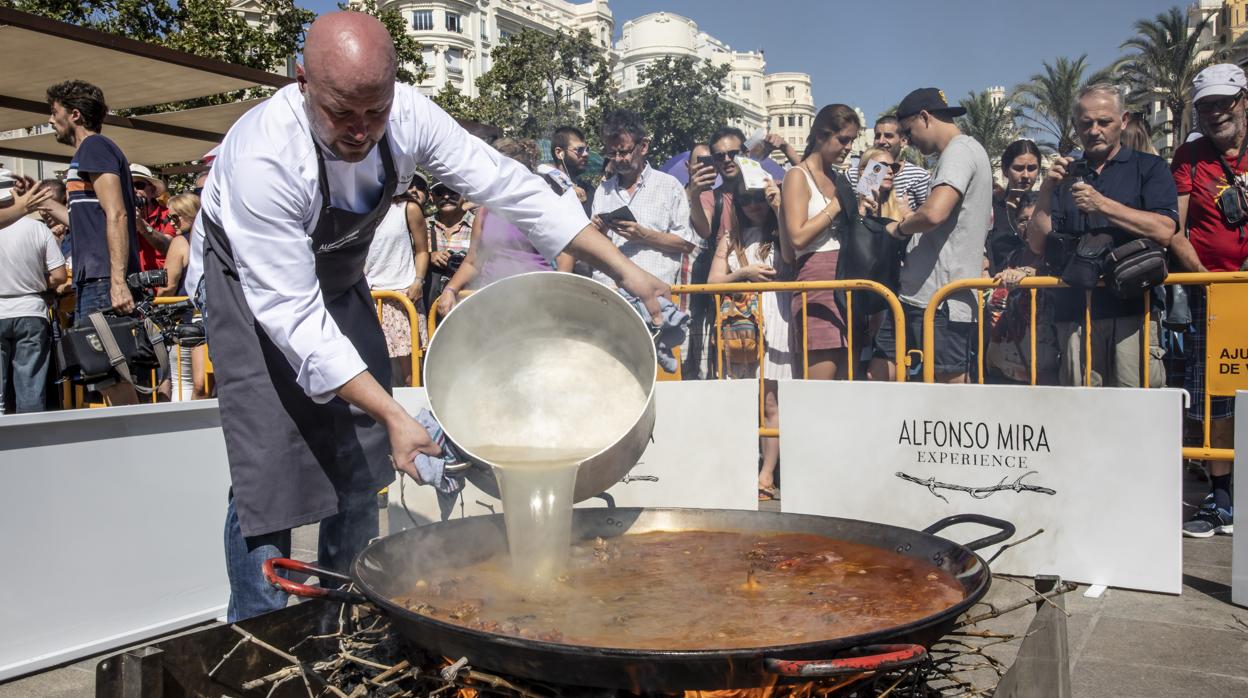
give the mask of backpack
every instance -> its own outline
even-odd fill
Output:
[[[742,292],[723,296],[720,305],[719,333],[725,358],[729,365],[748,366],[756,365],[759,361],[760,343],[762,320],[759,294],[755,292]],[[736,251],[739,263],[744,266],[748,263],[744,253],[739,247]]]

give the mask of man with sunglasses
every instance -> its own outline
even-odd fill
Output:
[[[177,236],[177,230],[170,218],[169,209],[159,200],[161,184],[146,166],[132,163],[129,168],[134,189],[134,197],[136,205],[136,232],[138,233],[140,270],[145,271],[165,268],[165,254],[173,237]]]
[[[1245,96],[1248,85],[1243,69],[1233,64],[1217,64],[1200,71],[1193,83],[1193,99],[1201,137],[1178,147],[1170,167],[1177,188],[1180,234],[1175,236],[1171,247],[1179,272],[1240,271],[1248,264],[1248,209],[1245,202],[1248,180],[1248,100]],[[1188,286],[1191,320],[1186,347],[1185,386],[1191,397],[1186,413],[1192,421],[1204,421],[1207,301],[1204,287]],[[1192,538],[1233,533],[1232,461],[1208,461],[1211,478],[1211,492],[1203,504],[1183,525],[1184,534]],[[1210,435],[1213,448],[1233,447],[1234,397],[1212,397],[1210,408]]]
[[[582,204],[587,215],[591,214],[594,189],[583,177],[583,173],[588,168],[589,150],[583,133],[580,129],[569,126],[557,128],[552,135],[551,148],[555,168],[562,172],[573,184],[578,199]]]
[[[442,451],[418,421],[390,395],[391,367],[363,268],[374,233],[396,194],[405,191],[418,168],[426,169],[460,193],[509,220],[548,258],[565,251],[588,261],[643,302],[652,320],[662,321],[659,300],[669,287],[633,264],[591,226],[576,201],[556,196],[543,180],[473,136],[416,88],[395,82],[398,62],[390,34],[378,19],[357,11],[322,14],[309,28],[295,80],[240,118],[225,137],[207,183],[196,227],[204,232],[203,254],[192,253],[187,286],[193,289],[202,274],[209,307],[206,315],[231,478],[225,521],[225,556],[231,594],[227,618],[232,622],[286,606],[286,596],[263,581],[264,561],[291,553],[291,528],[319,522],[318,561],[327,568],[343,570],[378,531],[376,492],[393,481],[397,469],[420,481],[414,460],[418,454],[439,455]]]

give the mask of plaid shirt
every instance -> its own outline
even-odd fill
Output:
[[[613,176],[603,181],[597,188],[594,196],[592,212],[596,215],[628,206],[639,224],[659,232],[672,234],[696,246],[700,241],[690,224],[690,209],[685,190],[675,177],[652,168],[647,164],[638,179],[635,190],[631,193],[625,188],[620,187],[617,177]],[[688,277],[688,255],[661,251],[643,243],[628,240],[609,230],[607,235],[623,254],[644,270],[669,284],[685,283]],[[596,270],[593,277],[602,283],[613,285],[612,280]]]

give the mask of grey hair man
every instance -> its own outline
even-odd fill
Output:
[[[1082,158],[1056,157],[1040,187],[1036,209],[1028,228],[1030,246],[1039,254],[1055,243],[1052,234],[1065,235],[1069,243],[1096,232],[1108,234],[1116,247],[1141,237],[1168,248],[1176,232],[1178,216],[1175,183],[1165,162],[1157,156],[1135,151],[1121,144],[1121,133],[1127,118],[1117,86],[1100,84],[1085,87],[1079,94],[1074,113],[1076,130],[1083,148]],[[1063,357],[1059,369],[1059,381],[1064,385],[1083,385],[1090,374],[1091,384],[1141,388],[1146,360],[1150,386],[1164,385],[1164,369],[1157,344],[1156,318],[1146,318],[1143,299],[1120,299],[1102,287],[1092,291],[1091,357],[1086,355],[1085,291],[1078,289],[1056,290],[1054,307],[1059,346]],[[1146,320],[1150,322],[1151,351],[1142,353],[1140,333]]]

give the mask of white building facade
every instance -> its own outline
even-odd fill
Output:
[[[811,90],[811,79],[808,74],[795,72],[780,72],[767,75],[764,82],[764,99],[768,122],[767,131],[781,136],[800,153],[804,150],[806,142],[816,111]],[[776,151],[771,156],[779,161],[784,161],[782,152]]]
[[[740,128],[748,135],[769,122],[765,101],[765,60],[762,51],[734,51],[724,42],[699,30],[696,23],[689,18],[666,12],[656,12],[625,22],[622,28],[622,38],[615,44],[620,61],[616,64],[615,81],[623,92],[643,87],[641,74],[644,67],[661,58],[687,56],[708,61],[717,66],[729,65],[724,98],[739,109],[740,118],[730,125]]]
[[[407,24],[408,31],[421,45],[428,78],[418,86],[423,93],[432,95],[449,83],[468,97],[478,96],[476,80],[491,67],[491,51],[509,36],[527,29],[553,34],[559,29],[574,33],[584,29],[607,54],[609,65],[614,63],[615,55],[611,45],[614,28],[614,19],[606,0],[593,0],[577,3],[560,0],[380,0],[380,7],[399,11]],[[586,106],[583,93],[577,103],[582,110]]]

